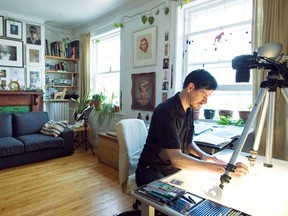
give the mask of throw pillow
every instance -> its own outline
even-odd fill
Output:
[[[66,127],[67,129],[68,122],[66,121],[62,121],[56,122],[52,120],[49,120],[48,122],[43,125],[40,131],[42,133],[46,135],[50,135],[56,137],[57,137],[63,132]]]

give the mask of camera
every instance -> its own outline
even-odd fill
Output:
[[[237,56],[233,59],[232,60],[232,68],[236,70],[236,82],[249,82],[250,78],[250,69],[256,68],[261,69],[270,69],[271,71],[275,71],[280,74],[281,74],[283,78],[287,83],[288,79],[288,76],[286,64],[277,62],[274,59],[279,56],[282,50],[282,44],[278,43],[268,43],[270,44],[265,44],[258,48],[256,52],[253,53],[253,55],[243,55]]]

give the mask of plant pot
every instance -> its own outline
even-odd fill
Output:
[[[218,111],[219,115],[219,116],[223,116],[228,117],[226,116],[232,117],[233,115],[233,110],[220,110]]]
[[[215,110],[211,109],[204,109],[204,115],[205,119],[213,119],[215,115]]]
[[[94,106],[96,110],[99,110],[101,107],[101,101],[100,101],[94,100],[96,101],[92,101],[90,104],[90,106]]]
[[[244,123],[245,121],[245,124],[250,114],[250,111],[238,111],[239,115],[239,118],[243,119]]]

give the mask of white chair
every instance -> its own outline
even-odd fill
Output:
[[[137,166],[138,160],[142,151],[144,145],[146,141],[147,134],[147,130],[144,121],[139,119],[124,119],[115,124],[116,129],[117,137],[119,145],[119,179],[121,187],[122,192],[130,195],[131,192],[135,190],[137,186],[135,178],[135,173]],[[133,209],[137,208],[137,204],[133,203]],[[119,215],[127,215],[123,213]]]

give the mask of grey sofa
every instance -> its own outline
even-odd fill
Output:
[[[74,153],[73,131],[67,128],[57,137],[42,134],[40,131],[44,124],[50,120],[47,112],[26,112],[28,113],[0,114],[0,169],[17,166],[49,159],[70,155]]]

